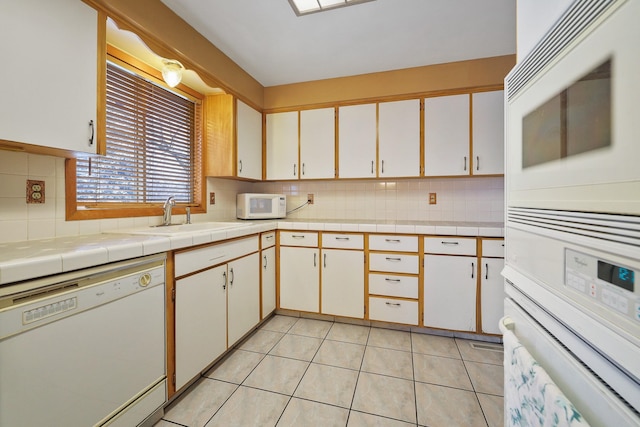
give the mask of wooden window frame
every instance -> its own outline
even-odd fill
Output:
[[[123,203],[116,206],[106,203],[97,207],[88,208],[77,201],[76,158],[68,158],[65,162],[65,205],[66,220],[76,220],[99,219],[151,216],[158,216],[163,214],[162,203]],[[185,95],[202,103],[206,97],[181,83],[175,88],[169,88],[163,80],[161,72],[140,61],[128,54],[112,46],[108,45],[100,65],[100,73],[99,80],[105,83],[100,85],[98,92],[99,105],[98,109],[100,132],[98,136],[100,153],[106,153],[106,113],[105,109],[106,101],[106,64],[107,56],[111,60],[141,76],[168,89]],[[206,183],[203,166],[204,134],[205,129],[204,116],[202,111],[199,124],[201,136],[200,140],[195,142],[198,146],[194,158],[195,173],[194,180],[194,203],[177,203],[173,210],[173,214],[184,214],[188,205],[193,213],[206,213]]]

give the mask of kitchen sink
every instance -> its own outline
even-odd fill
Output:
[[[214,231],[247,226],[251,223],[229,222],[203,222],[205,223],[181,224],[174,224],[166,226],[163,225],[132,229],[113,230],[109,232],[112,233],[138,234],[147,235],[170,236],[192,233]]]

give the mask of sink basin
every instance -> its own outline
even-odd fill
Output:
[[[232,228],[242,227],[250,225],[250,224],[235,222],[203,222],[205,223],[181,224],[174,224],[167,226],[152,226],[141,228],[121,230],[113,230],[112,233],[140,234],[145,235],[171,236],[192,233],[215,231]]]

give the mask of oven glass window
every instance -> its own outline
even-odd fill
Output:
[[[522,164],[525,168],[577,155],[586,152],[610,146],[611,142],[611,60],[607,60],[564,90],[541,105],[525,116],[523,120],[523,153]]]
[[[272,212],[272,198],[250,198],[250,212],[254,214],[257,213],[264,213],[268,214]]]

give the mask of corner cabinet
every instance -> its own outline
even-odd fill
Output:
[[[99,25],[99,15],[96,10],[78,0],[42,1],[38,0],[4,1],[0,15],[0,50],[5,62],[0,69],[0,79],[3,83],[0,93],[0,139],[75,152],[97,153],[97,126],[98,54],[99,27],[104,29],[104,25]]]
[[[206,124],[205,141],[205,163],[204,168],[205,176],[242,178],[249,180],[262,180],[262,114],[231,95],[207,95],[205,102],[205,120]]]
[[[288,180],[297,179],[299,171],[298,158],[299,130],[299,112],[295,111],[290,112],[272,113],[266,115],[266,180]]]

